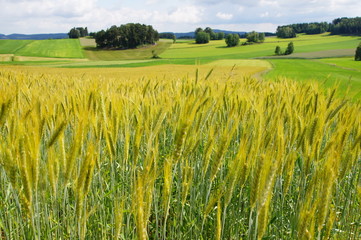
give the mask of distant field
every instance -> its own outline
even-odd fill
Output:
[[[328,50],[309,52],[294,53],[291,55],[277,56],[259,57],[262,59],[280,59],[285,58],[289,59],[293,58],[312,59],[324,58],[335,57],[344,57],[353,55],[355,51],[355,49],[331,49],[333,50]]]
[[[361,72],[361,62],[359,61],[354,61],[354,57],[350,57],[348,58],[332,58],[320,59],[319,61],[329,64],[334,65],[347,69],[352,69]]]
[[[80,41],[80,45],[83,47],[96,47],[96,43],[94,39],[92,38],[80,38],[79,41]]]
[[[212,41],[208,44],[200,45],[191,41],[173,44],[170,49],[159,56],[165,58],[197,58],[201,60],[214,59],[238,59],[253,58],[269,56],[273,56],[274,54],[275,47],[279,45],[284,50],[287,46],[288,42],[293,41],[295,46],[295,53],[303,53],[328,50],[340,50],[347,49],[347,55],[350,55],[350,49],[355,49],[361,40],[361,37],[343,36],[334,36],[323,34],[318,35],[301,35],[294,39],[280,39],[273,37],[266,38],[265,43],[244,46],[240,46],[231,48],[227,48],[224,40]],[[335,52],[335,56],[339,56],[341,52]],[[241,42],[245,42],[245,39],[241,39]]]
[[[14,54],[17,56],[46,57],[53,58],[84,58],[84,56],[78,39],[58,39],[56,40],[0,40],[0,53],[5,54]]]
[[[229,78],[231,75],[233,80],[238,77],[250,76],[266,70],[270,68],[268,61],[254,60],[245,60],[251,64],[249,66],[245,61],[242,65],[241,61],[235,66],[231,64],[209,65],[175,65],[171,64],[167,65],[161,65],[137,67],[125,67],[127,62],[123,62],[124,66],[122,67],[117,67],[109,68],[108,66],[100,67],[93,67],[89,65],[86,70],[79,68],[51,68],[46,66],[42,67],[24,66],[3,66],[3,69],[14,70],[22,70],[31,73],[38,73],[40,72],[57,76],[61,75],[67,78],[68,77],[76,76],[80,77],[84,75],[99,78],[124,80],[131,79],[152,78],[156,79],[171,78],[184,78],[188,76],[195,76],[197,69],[200,76],[204,77],[213,69],[211,76],[220,80]],[[139,65],[142,63],[137,61]],[[122,65],[122,62],[117,63]]]

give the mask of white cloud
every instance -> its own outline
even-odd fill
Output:
[[[245,8],[244,6],[239,6],[238,8],[238,12],[244,12]]]
[[[247,31],[245,32],[255,31],[253,30],[260,32],[272,32],[276,31],[278,24],[267,23],[247,24],[241,23],[243,24],[219,24],[209,25],[210,27],[214,29],[218,29],[234,31]]]
[[[274,6],[278,6],[279,5],[278,1],[268,0],[260,0],[259,2],[259,6],[264,7]]]
[[[233,18],[233,14],[229,14],[221,12],[219,12],[215,15],[220,19],[225,20],[229,20]]]
[[[269,12],[263,12],[265,13],[261,13],[260,16],[262,18],[268,17],[269,16]]]
[[[161,0],[147,0],[146,3],[146,5],[150,5],[159,4],[161,3]]]
[[[204,10],[202,8],[195,6],[183,6],[185,7],[180,7],[178,8],[174,11],[169,14],[164,15],[163,22],[166,21],[170,21],[174,23],[197,23],[201,21],[203,14]]]

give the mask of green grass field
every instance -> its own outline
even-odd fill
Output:
[[[200,45],[196,44],[192,41],[173,44],[170,49],[159,56],[165,58],[196,58],[201,59],[205,58],[218,59],[240,59],[273,56],[274,54],[275,47],[279,45],[284,50],[289,42],[293,40],[295,47],[295,53],[311,53],[317,51],[336,50],[355,49],[361,40],[361,37],[343,36],[334,36],[323,34],[310,36],[308,35],[301,35],[294,39],[280,39],[273,37],[266,38],[266,41],[262,44],[258,44],[228,48],[226,46],[224,40],[212,41],[208,44]],[[241,43],[245,41],[245,39],[241,39]]]
[[[75,39],[59,39],[55,40],[0,40],[0,54],[14,54],[17,56],[48,57],[49,58],[84,58],[84,55],[80,45],[79,40]]]
[[[297,59],[269,59],[273,66],[273,70],[268,72],[264,77],[267,79],[274,79],[287,78],[299,81],[316,81],[322,83],[323,81],[326,87],[330,87],[339,82],[339,93],[342,94],[346,93],[348,88],[350,88],[350,95],[356,98],[361,98],[361,62],[356,62],[353,66],[359,65],[359,70],[353,69],[348,69],[335,65],[326,64],[327,59],[319,60]],[[337,62],[338,59],[333,59],[333,62]]]
[[[33,41],[31,40],[0,40],[0,54],[14,54],[18,51],[23,48],[27,45]]]
[[[320,59],[319,61],[332,65],[335,65],[342,68],[355,70],[360,72],[361,70],[361,63],[358,61],[354,61],[354,57],[350,57],[346,58],[330,58]]]

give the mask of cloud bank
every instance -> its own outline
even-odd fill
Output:
[[[130,1],[118,0],[11,0],[0,0],[2,12],[0,16],[0,33],[45,33],[66,32],[74,26],[87,26],[91,32],[107,28],[113,25],[118,25],[130,22],[138,22],[153,25],[158,31],[192,31],[197,27],[209,27],[227,30],[246,31],[275,31],[278,25],[302,22],[323,21],[329,21],[338,17],[354,17],[360,15],[361,1],[357,0],[307,0],[303,1],[285,0],[257,0],[253,1],[237,0],[182,0],[136,0]]]

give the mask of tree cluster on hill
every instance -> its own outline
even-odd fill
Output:
[[[343,17],[345,18],[338,18],[333,20],[332,23],[323,22],[303,23],[292,24],[288,25],[280,26],[277,29],[276,35],[280,38],[292,38],[297,36],[295,35],[299,33],[312,34],[319,34],[327,32],[331,32],[331,34],[350,34],[361,35],[361,17],[349,18]]]
[[[159,33],[159,38],[166,39],[172,39],[176,36],[175,35],[174,33],[166,32],[164,33]]]
[[[238,34],[227,34],[226,39],[225,37],[225,41],[227,45],[227,47],[233,47],[239,45],[240,39],[240,38]]]
[[[331,34],[353,34],[360,35],[361,33],[361,17],[356,17],[354,18],[340,18],[333,20],[331,27]]]
[[[69,38],[75,38],[84,37],[88,36],[88,31],[87,27],[83,28],[84,27],[79,27],[75,28],[75,27],[71,29],[68,34]]]
[[[159,35],[157,31],[150,25],[146,25],[137,23],[127,23],[129,24],[122,25],[118,27],[115,25],[106,30],[102,30],[96,33],[94,37],[98,48],[115,48],[128,49],[135,48],[141,45],[151,44],[155,44],[155,42],[159,40]]]
[[[197,28],[195,31],[195,36],[197,45],[198,44],[208,43],[210,39],[211,40],[223,40],[225,35],[223,32],[215,33],[210,27],[206,27],[204,30],[201,28]]]
[[[173,41],[173,43],[175,43],[177,38],[175,34],[173,33],[160,33],[159,36],[159,38],[168,39],[172,39]]]
[[[253,31],[251,32],[250,32],[246,34],[247,42],[250,43],[260,43],[264,42],[265,38],[265,33],[260,33]]]
[[[288,26],[280,26],[277,28],[276,35],[277,37],[282,38],[294,38],[296,37],[296,33],[292,27]]]
[[[287,47],[284,53],[282,51],[280,47],[278,45],[275,50],[275,55],[289,55],[293,53],[294,51],[294,46],[293,42],[290,42]]]
[[[192,39],[195,37],[191,36],[182,36],[178,37],[178,39]]]
[[[210,37],[211,36],[207,33],[202,31],[203,32],[199,32],[196,34],[196,38],[195,40],[197,44],[202,44],[209,43]]]
[[[330,24],[326,22],[322,22],[318,23],[319,22],[315,22],[311,23],[299,23],[282,26],[280,27],[288,27],[292,28],[295,33],[317,34],[320,34],[329,31],[330,27]]]

